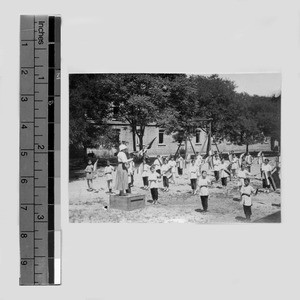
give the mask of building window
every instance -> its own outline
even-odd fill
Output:
[[[200,142],[200,131],[198,128],[196,131],[196,144],[199,144]]]
[[[159,129],[159,139],[158,143],[161,144],[165,143],[164,142],[164,134],[165,130],[163,129]]]
[[[115,132],[118,137],[119,139],[121,134],[121,129],[115,128],[114,129]]]
[[[111,113],[111,119],[116,121],[116,120],[120,119],[118,118],[119,112],[119,105],[117,105],[113,103],[113,105],[112,103],[110,107]]]

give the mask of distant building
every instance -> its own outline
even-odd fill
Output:
[[[144,145],[149,144],[156,136],[156,139],[147,153],[150,156],[175,154],[179,146],[179,143],[174,141],[172,135],[167,135],[164,129],[157,127],[154,123],[145,128],[145,132],[143,140]],[[130,152],[133,152],[133,138],[131,129],[129,125],[121,122],[114,120],[110,122],[112,127],[119,132],[119,139],[121,143],[126,143]],[[202,129],[197,129],[195,136],[191,140],[191,144],[188,140],[187,147],[188,154],[193,154],[193,150],[192,145],[193,145],[195,152],[206,153],[207,141],[207,135]],[[227,152],[232,150],[236,152],[245,152],[246,147],[245,145],[239,146],[226,141],[217,144],[219,151]],[[271,151],[271,146],[270,139],[266,138],[265,142],[249,145],[249,151]],[[105,149],[88,149],[88,153],[92,151],[97,155],[101,155],[101,152],[106,151]],[[137,135],[135,141],[137,150],[139,150],[139,140]],[[212,151],[217,150],[216,145],[212,143]],[[185,150],[185,145],[183,141],[180,149]],[[112,149],[112,153],[116,151]]]

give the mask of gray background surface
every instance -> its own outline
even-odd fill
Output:
[[[295,155],[299,145],[295,130],[299,117],[299,41],[299,6],[296,1],[136,1],[43,1],[5,1],[0,20],[0,110],[1,161],[0,258],[0,299],[69,299],[110,300],[128,299],[132,300],[157,299],[282,299],[291,295],[294,300],[300,297],[297,272],[300,266],[299,251],[299,200],[297,170]],[[198,73],[269,72],[282,71],[283,119],[282,127],[283,181],[282,186],[283,224],[247,225],[201,225],[169,224],[160,225],[144,224],[68,224],[68,72],[175,72]],[[62,195],[63,264],[62,285],[58,287],[19,287],[18,210],[18,150],[19,36],[19,14],[47,14],[56,13],[62,15]]]

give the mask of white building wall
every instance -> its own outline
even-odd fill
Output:
[[[147,152],[149,156],[164,155],[174,155],[178,148],[179,144],[173,140],[172,135],[164,134],[163,143],[159,143],[159,128],[154,126],[147,126],[145,130],[144,141],[144,145],[149,144],[156,136],[156,138],[151,148]],[[134,151],[133,150],[133,139],[131,130],[130,126],[125,124],[121,124],[116,121],[111,121],[113,128],[118,129],[120,133],[120,137],[119,139],[121,143],[126,143],[130,152]],[[245,152],[246,146],[239,146],[225,141],[217,144],[217,148],[212,142],[212,150],[214,151],[218,149],[223,152],[228,152],[232,150],[236,152]],[[201,152],[202,154],[206,153],[207,142],[206,139],[206,134],[204,131],[200,131],[200,139],[199,143],[196,143],[196,136],[191,139],[195,152]],[[249,145],[249,151],[270,151],[271,147],[270,138],[265,143],[261,143]],[[114,154],[118,149],[107,150],[107,149],[100,148],[98,149],[88,149],[88,152],[94,152],[98,156],[109,156]],[[188,154],[193,154],[193,150],[190,142],[188,142],[187,145]],[[135,140],[136,144],[136,149],[139,150],[138,138],[137,135]],[[185,150],[185,145],[183,142],[181,148]]]
[[[145,129],[144,141],[144,145],[146,145],[152,141],[154,137],[157,137],[152,146],[148,151],[148,155],[153,156],[160,154],[160,155],[164,155],[175,154],[179,145],[176,141],[175,143],[172,135],[164,135],[164,140],[162,144],[159,144],[159,128],[150,126]],[[133,142],[132,133],[130,127],[122,126],[116,126],[114,127],[120,129],[120,141],[127,143],[129,151],[133,151]],[[206,134],[204,131],[200,131],[200,143],[196,143],[196,136],[191,139],[195,152],[201,152],[203,155],[206,151],[207,144],[206,139]],[[236,152],[244,152],[246,149],[246,145],[240,146],[229,143],[225,141],[217,144],[219,151],[227,152],[232,150]],[[261,143],[249,145],[249,151],[270,151],[271,149],[270,140],[268,139],[265,143]],[[193,154],[193,150],[189,141],[187,146],[188,153]],[[212,151],[217,150],[217,147],[212,143]],[[136,138],[136,149],[139,150],[138,142],[138,138]],[[184,144],[183,142],[181,148],[184,149]],[[205,144],[203,148],[204,142]]]

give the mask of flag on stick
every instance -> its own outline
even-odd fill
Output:
[[[157,137],[155,137],[149,144],[143,147],[143,149],[138,152],[138,156],[143,156],[147,151],[147,150],[151,148],[154,141]]]
[[[93,166],[93,171],[96,172],[97,171],[97,167],[98,159],[97,159]]]
[[[157,137],[156,137],[148,144],[147,149],[147,150],[151,148],[154,141]]]

